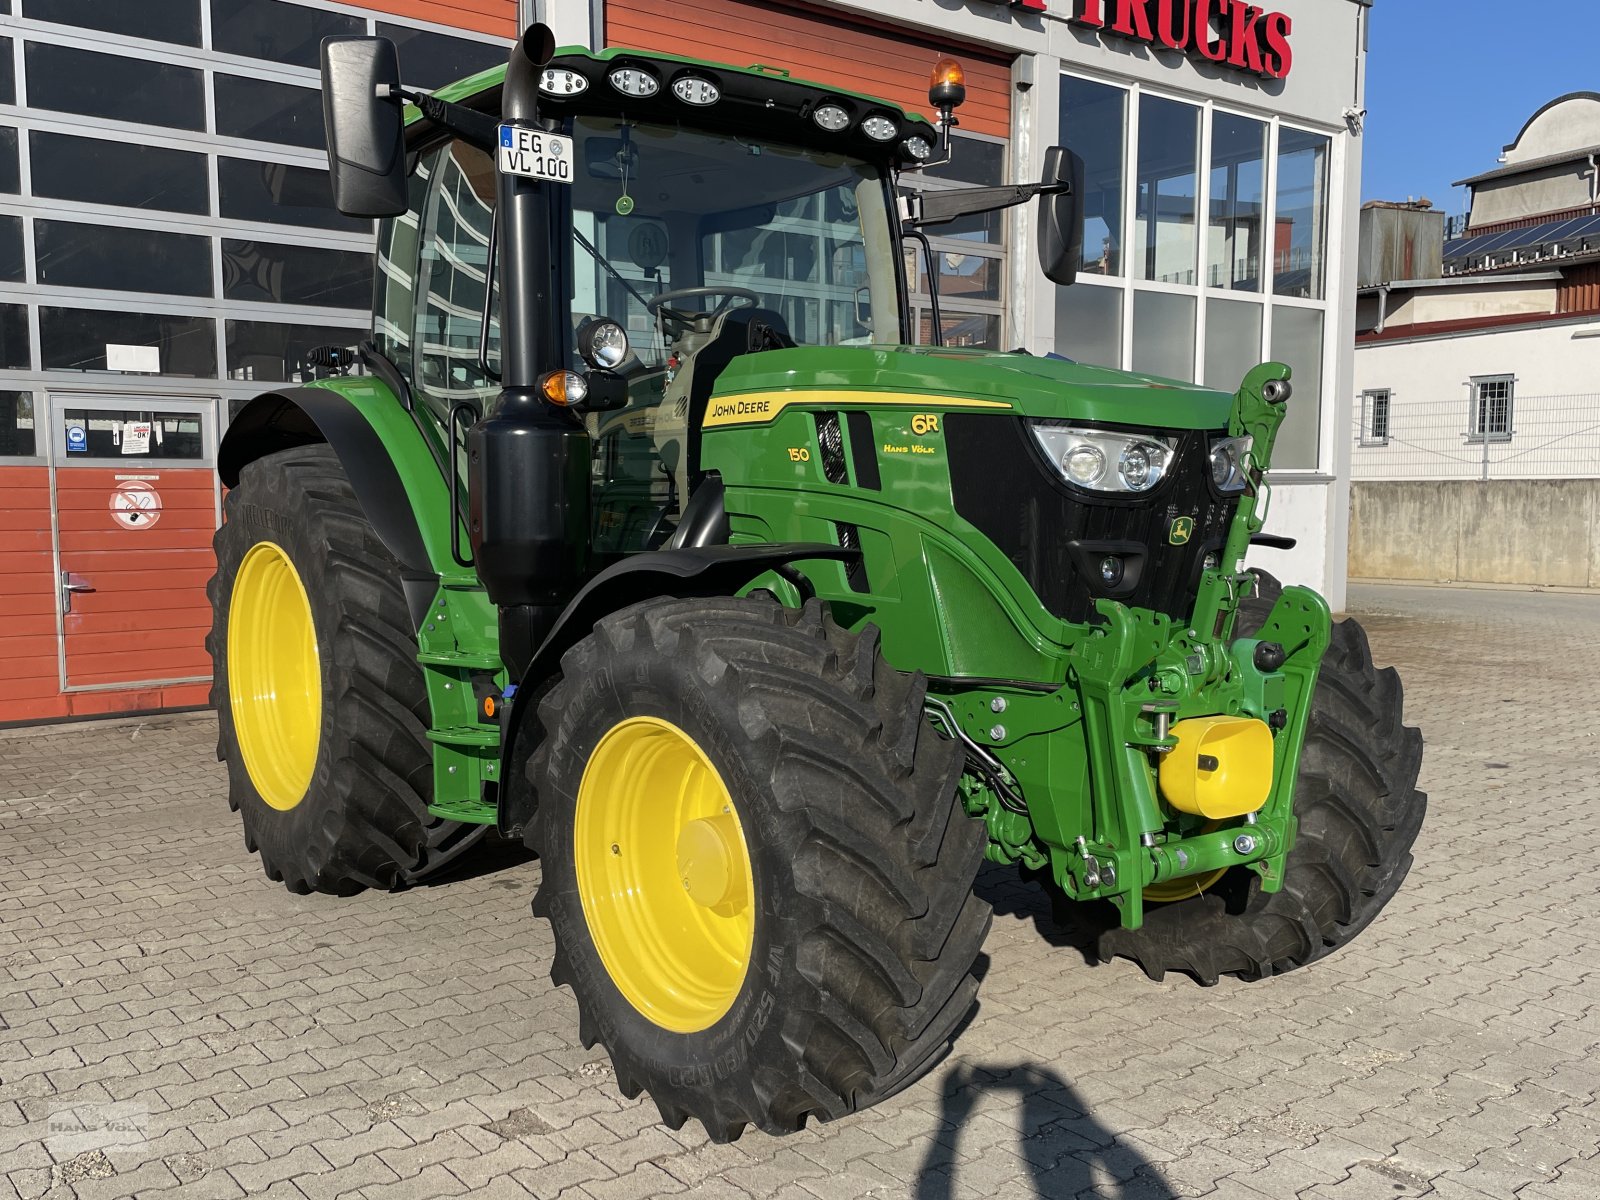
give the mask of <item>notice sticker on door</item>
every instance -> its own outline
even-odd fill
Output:
[[[66,428],[66,436],[67,452],[72,453],[87,453],[88,449],[87,432],[83,425],[75,424],[69,424]]]
[[[109,506],[113,518],[121,527],[129,529],[140,529],[152,527],[159,521],[162,509],[162,503],[158,492],[149,483],[130,481],[120,484],[111,494]]]
[[[148,455],[152,436],[152,423],[148,421],[132,421],[123,423],[121,431],[121,454],[126,455]]]

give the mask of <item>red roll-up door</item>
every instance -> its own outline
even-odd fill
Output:
[[[671,53],[742,66],[760,63],[787,69],[796,77],[880,97],[913,112],[928,114],[928,75],[938,57],[953,53],[967,70],[968,99],[957,115],[963,130],[1009,138],[1010,104],[1010,59],[951,40],[867,25],[826,10],[747,0],[689,0],[668,6],[657,0],[606,0],[605,33],[607,46]]]

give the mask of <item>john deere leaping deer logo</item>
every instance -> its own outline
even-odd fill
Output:
[[[1181,516],[1173,519],[1169,529],[1169,543],[1173,545],[1183,545],[1189,542],[1192,536],[1194,527],[1194,517]]]

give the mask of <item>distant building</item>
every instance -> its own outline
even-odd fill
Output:
[[[1553,101],[1533,115],[1491,170],[1459,182],[1471,190],[1470,216],[1446,241],[1444,215],[1417,205],[1369,205],[1362,214],[1351,462],[1352,496],[1351,575],[1600,586],[1600,540],[1594,529],[1600,482],[1600,93],[1574,93]]]

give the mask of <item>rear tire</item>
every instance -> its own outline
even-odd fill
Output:
[[[1261,892],[1255,872],[1236,867],[1202,895],[1148,907],[1140,930],[1104,929],[1097,939],[1102,962],[1121,956],[1135,961],[1156,982],[1169,970],[1189,975],[1205,986],[1227,974],[1249,981],[1275,976],[1326,957],[1358,935],[1382,911],[1404,880],[1412,863],[1411,849],[1425,817],[1426,796],[1415,788],[1423,753],[1419,730],[1403,724],[1403,688],[1395,670],[1374,668],[1366,635],[1358,622],[1337,622],[1317,683],[1293,802],[1300,830],[1288,857],[1283,890],[1272,895]],[[1272,606],[1261,599],[1243,603],[1237,628],[1241,637],[1263,624]]]
[[[778,1134],[866,1107],[916,1080],[943,1056],[975,1001],[974,965],[990,922],[990,908],[970,891],[986,845],[983,825],[967,817],[955,791],[962,761],[957,745],[937,738],[923,717],[924,679],[892,670],[878,654],[877,631],[847,634],[813,601],[801,612],[754,598],[648,601],[608,617],[562,660],[562,677],[539,707],[544,738],[529,771],[541,800],[528,840],[543,864],[533,911],[550,919],[557,944],[550,978],[575,992],[584,1046],[605,1043],[625,1096],[648,1090],[671,1128],[693,1117],[718,1141],[734,1140],[748,1123]],[[638,803],[606,796],[633,792],[631,774],[598,768],[614,735],[642,723],[674,729],[702,752],[737,819],[751,885],[749,951],[716,1007],[675,1029],[647,1015],[636,973],[661,960],[649,951],[619,963],[603,906],[624,892],[596,889],[596,867],[577,831],[600,832],[620,865],[636,845],[640,863],[668,857],[669,883],[691,883],[682,846],[628,839],[626,821],[596,827],[588,814]],[[685,812],[683,796],[698,794],[643,755],[633,761],[651,772],[642,792]],[[642,899],[643,911],[657,914],[683,898]],[[695,945],[695,920],[685,920],[681,953]],[[608,782],[597,790],[590,769]]]
[[[320,892],[347,895],[365,888],[387,889],[416,878],[447,854],[452,859],[488,828],[437,819],[426,811],[432,792],[432,755],[426,736],[429,708],[417,646],[396,563],[368,523],[334,451],[322,444],[273,453],[247,465],[225,501],[225,522],[213,539],[218,569],[208,587],[214,623],[208,642],[215,672],[211,698],[219,719],[218,757],[229,767],[229,806],[242,815],[246,849],[259,853],[266,875],[295,893]],[[278,698],[276,704],[305,710],[281,715],[304,719],[315,732],[314,763],[308,757],[309,781],[286,792],[277,779],[251,777],[234,705],[251,706],[249,666],[242,651],[237,665],[229,661],[229,631],[240,567],[253,549],[274,546],[303,588],[315,645],[315,692],[308,697]],[[286,654],[297,636],[291,622],[282,630]],[[270,620],[260,631],[270,640],[275,632]],[[260,737],[250,748],[261,759]]]

